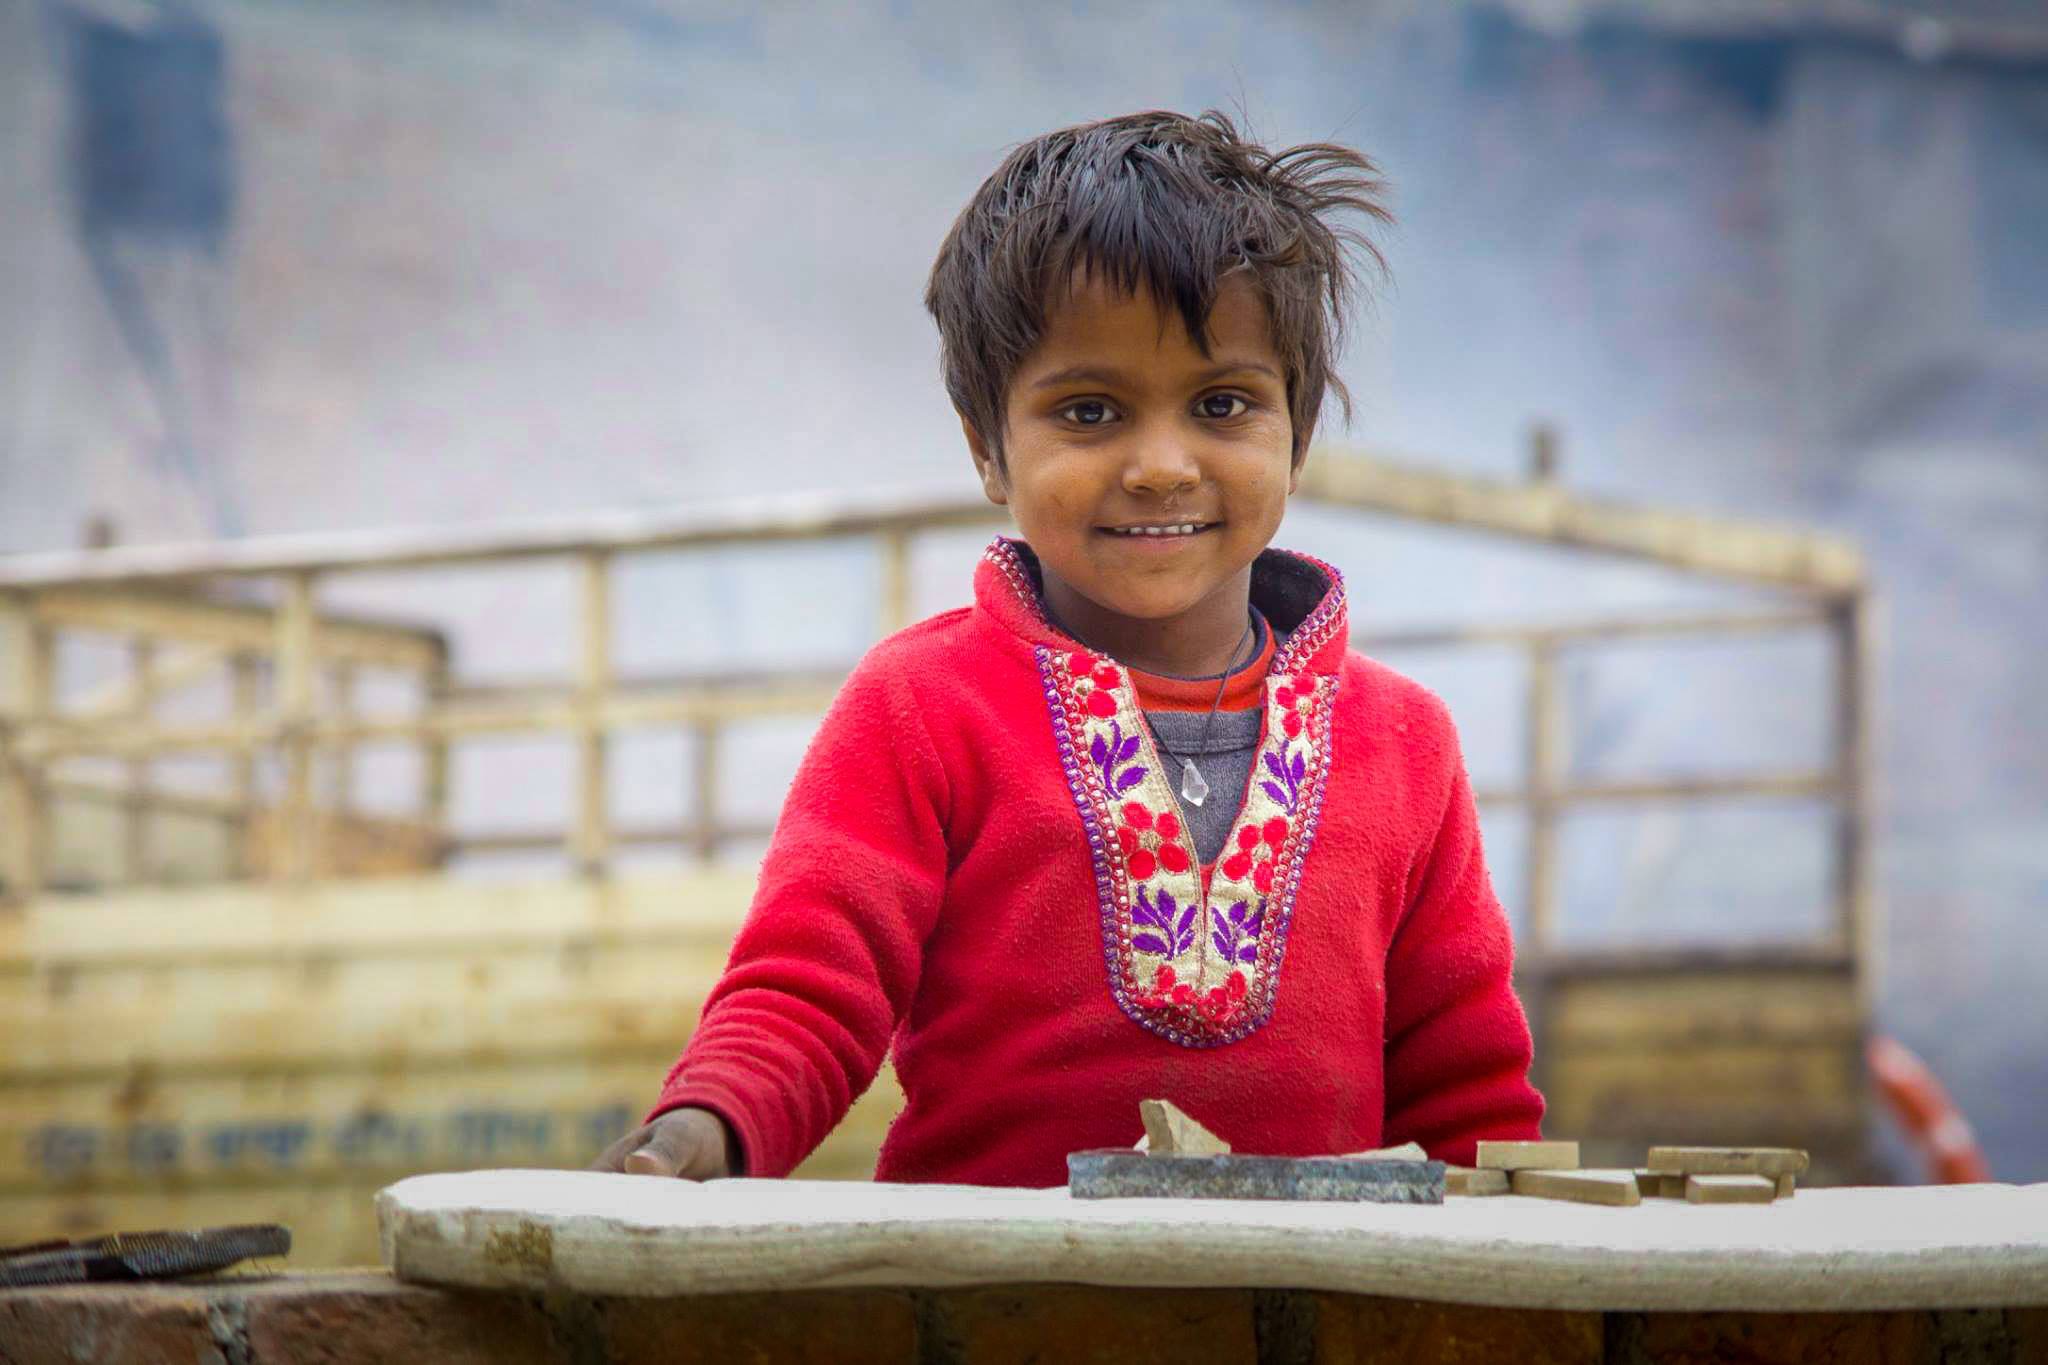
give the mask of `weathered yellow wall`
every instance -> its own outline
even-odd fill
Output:
[[[298,1266],[362,1263],[377,1259],[370,1195],[390,1180],[433,1169],[580,1165],[639,1119],[692,1027],[752,891],[751,875],[700,872],[598,883],[478,883],[435,878],[281,890],[241,887],[89,898],[47,897],[30,911],[0,915],[0,1244],[121,1229],[281,1220],[294,1228]],[[864,1178],[900,1097],[887,1073],[803,1170],[814,1177]]]

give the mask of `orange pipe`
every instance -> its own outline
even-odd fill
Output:
[[[1970,1126],[1926,1064],[1896,1040],[1874,1034],[1866,1045],[1866,1061],[1881,1098],[1904,1130],[1906,1136],[1927,1162],[1931,1184],[1987,1182],[1992,1179],[1988,1164]]]

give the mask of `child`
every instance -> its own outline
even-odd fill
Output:
[[[1345,587],[1329,565],[1269,547],[1310,446],[1353,284],[1346,246],[1375,252],[1339,214],[1384,220],[1372,164],[1352,151],[1320,144],[1272,154],[1240,138],[1225,117],[1143,113],[1054,132],[1020,147],[975,194],[942,247],[926,297],[942,337],[944,375],[987,497],[1009,508],[1022,538],[995,541],[976,571],[973,602],[877,644],[844,685],[795,778],[729,964],[647,1124],[611,1146],[599,1168],[691,1177],[787,1175],[870,1084],[890,1044],[908,1104],[881,1147],[877,1179],[1035,1186],[1063,1185],[1069,1151],[1133,1143],[1141,1098],[1167,1097],[1247,1154],[1335,1154],[1415,1139],[1435,1158],[1470,1165],[1476,1139],[1535,1139],[1544,1102],[1528,1082],[1531,1037],[1511,983],[1512,939],[1482,862],[1473,802],[1451,722],[1437,697],[1346,647]]]

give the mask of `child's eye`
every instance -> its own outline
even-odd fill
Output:
[[[1100,400],[1083,400],[1069,405],[1059,411],[1059,415],[1079,425],[1090,426],[1106,424],[1113,414],[1108,405]]]
[[[1248,410],[1249,405],[1241,397],[1231,394],[1213,394],[1205,397],[1198,401],[1198,409],[1203,416],[1215,419],[1226,419],[1241,415]]]

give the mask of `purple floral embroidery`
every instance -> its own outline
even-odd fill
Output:
[[[1144,780],[1148,771],[1144,766],[1132,762],[1140,748],[1140,737],[1136,734],[1127,737],[1122,735],[1119,723],[1111,719],[1111,736],[1107,741],[1098,733],[1092,740],[1090,750],[1091,759],[1101,773],[1105,789],[1113,796],[1120,796]]]
[[[1171,811],[1171,793],[1139,756],[1145,749],[1142,728],[1127,737],[1119,720],[1131,712],[1118,677],[1105,682],[1105,661],[1075,651],[1071,642],[1036,645],[1036,654],[1068,789],[1079,811],[1093,865],[1104,956],[1112,996],[1128,1019],[1155,1035],[1189,1049],[1231,1045],[1263,1027],[1272,1017],[1305,860],[1315,841],[1331,762],[1330,722],[1336,678],[1308,673],[1309,662],[1343,629],[1343,589],[1335,571],[1319,564],[1332,584],[1324,602],[1296,631],[1270,672],[1286,677],[1268,703],[1275,728],[1259,766],[1238,836],[1238,856],[1252,865],[1235,871],[1219,864],[1215,883],[1196,886],[1188,904],[1156,884],[1161,864],[1149,849],[1126,850],[1124,837],[1138,827],[1118,824],[1118,808]],[[987,555],[1021,601],[1030,607],[1035,591],[1015,551],[1000,539]],[[1252,884],[1237,889],[1246,899],[1223,906],[1209,896],[1249,877]],[[1242,841],[1256,830],[1255,848]]]
[[[1197,905],[1191,903],[1184,908],[1178,906],[1170,891],[1161,888],[1155,899],[1141,886],[1137,891],[1132,912],[1133,925],[1139,927],[1130,940],[1134,948],[1172,958],[1181,956],[1194,944]]]
[[[1212,944],[1227,963],[1255,964],[1258,956],[1258,939],[1266,902],[1261,898],[1256,909],[1249,908],[1248,902],[1240,900],[1218,913],[1214,918],[1212,930]]]
[[[1292,752],[1268,750],[1263,756],[1265,766],[1272,777],[1262,781],[1261,786],[1291,816],[1296,814],[1306,770],[1305,756],[1299,751]]]

